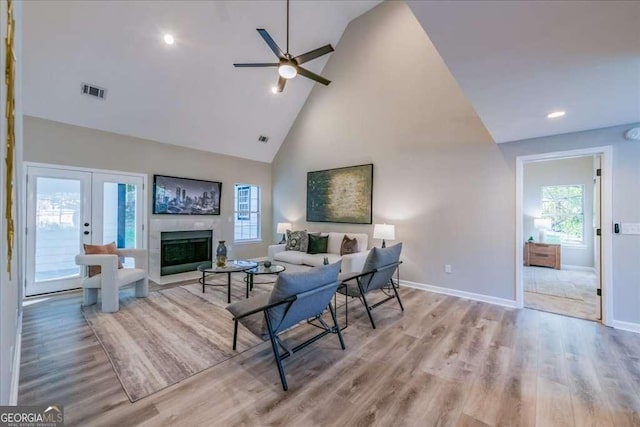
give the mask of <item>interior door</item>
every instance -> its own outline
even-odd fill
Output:
[[[81,252],[83,243],[90,243],[91,197],[90,199],[91,173],[71,170],[37,167],[27,167],[27,253],[26,296],[57,291],[79,287],[80,267],[75,264],[75,256]]]
[[[594,198],[593,196],[594,204],[593,214],[594,222],[594,264],[596,271],[596,291],[598,296],[596,306],[596,318],[600,320],[602,319],[602,308],[601,285],[602,281],[601,274],[601,208],[601,156],[594,156]]]

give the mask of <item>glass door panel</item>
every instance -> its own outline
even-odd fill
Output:
[[[143,182],[141,177],[122,175],[94,173],[93,178],[93,192],[94,206],[101,206],[101,209],[94,209],[93,222],[99,228],[94,228],[93,241],[98,244],[103,244],[114,242],[118,248],[142,248],[142,222],[143,215],[141,202]],[[125,267],[133,267],[133,259],[125,258],[123,263]]]
[[[89,199],[87,193],[90,182],[90,174],[82,172],[40,168],[28,168],[28,210],[27,233],[28,267],[26,295],[32,295],[79,287],[80,268],[75,264],[75,256],[82,250],[82,244],[90,242],[87,219]]]
[[[143,176],[138,176],[90,172],[51,167],[27,166],[27,277],[26,296],[78,288],[80,284],[81,268],[75,265],[75,256],[83,252],[83,244],[101,244],[113,242],[120,248],[143,248],[144,214]],[[134,265],[133,259],[125,258],[122,263],[127,267]]]

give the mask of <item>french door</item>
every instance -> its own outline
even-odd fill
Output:
[[[144,184],[144,176],[69,169],[53,167],[27,166],[27,249],[26,296],[77,288],[80,282],[80,267],[75,264],[75,256],[83,252],[83,244],[102,244],[114,241],[121,248],[144,248],[143,230],[145,213]],[[125,258],[125,265],[133,262]]]

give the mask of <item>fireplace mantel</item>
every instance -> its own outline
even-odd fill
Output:
[[[198,271],[182,273],[166,276],[161,276],[160,272],[161,268],[161,232],[178,231],[207,230],[212,230],[214,246],[221,239],[222,221],[219,217],[211,218],[198,218],[190,217],[186,218],[171,216],[167,217],[159,216],[153,216],[150,222],[149,235],[149,275],[152,280],[160,285],[199,277]]]

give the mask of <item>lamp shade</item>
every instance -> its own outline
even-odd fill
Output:
[[[386,224],[374,224],[373,238],[376,239],[391,240],[395,240],[395,229],[394,225]]]
[[[291,230],[292,228],[292,227],[291,223],[277,223],[277,228],[276,233],[280,234],[281,233],[286,233],[287,230]]]
[[[535,218],[534,221],[534,228],[544,230],[550,230],[552,227],[552,220],[549,218]]]

